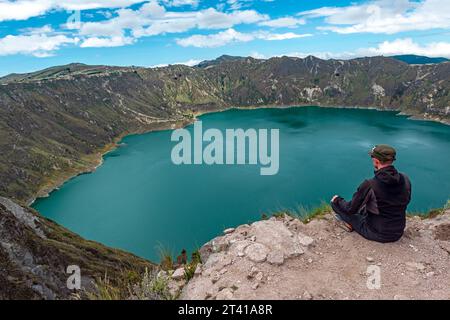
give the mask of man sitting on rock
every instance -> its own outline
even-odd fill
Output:
[[[349,202],[345,201],[342,197],[335,195],[331,201],[331,205],[341,226],[345,229],[350,232],[354,230],[366,239],[384,243],[389,242],[393,242],[399,240],[403,234],[406,221],[406,209],[411,197],[411,185],[408,177],[404,174],[397,171],[393,164],[396,159],[396,152],[394,148],[388,145],[377,145],[369,152],[375,169],[375,174],[374,178],[363,181]]]

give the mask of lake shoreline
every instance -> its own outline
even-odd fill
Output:
[[[37,199],[49,197],[51,193],[59,189],[67,182],[81,175],[93,173],[99,167],[103,164],[105,155],[115,150],[121,146],[121,142],[125,137],[133,135],[139,135],[152,132],[176,129],[181,128],[186,126],[186,120],[173,120],[169,119],[163,123],[159,122],[152,123],[152,125],[156,125],[158,128],[143,128],[139,130],[121,133],[121,134],[112,140],[114,141],[101,148],[94,153],[86,155],[86,158],[94,158],[90,160],[91,164],[80,170],[73,172],[65,172],[68,173],[55,178],[56,182],[50,183],[39,190],[36,195],[25,202],[27,206],[32,206]]]
[[[133,135],[139,135],[154,132],[168,130],[173,130],[186,127],[198,120],[198,118],[204,115],[223,112],[230,110],[245,110],[268,109],[281,109],[298,108],[315,106],[321,108],[346,109],[362,109],[392,112],[397,112],[397,115],[406,116],[408,120],[425,121],[437,122],[446,125],[450,125],[450,119],[445,119],[437,117],[430,118],[425,115],[406,113],[398,109],[385,109],[378,107],[346,106],[337,106],[314,104],[294,104],[290,105],[263,105],[259,106],[233,107],[218,108],[213,110],[194,111],[191,118],[187,117],[183,119],[169,119],[152,123],[151,126],[157,126],[150,128],[144,128],[134,131],[124,132],[115,138],[113,142],[106,145],[94,153],[85,155],[85,159],[91,164],[79,170],[67,171],[59,176],[54,177],[54,181],[44,184],[33,197],[29,199],[25,202],[27,206],[32,206],[37,199],[49,197],[51,193],[57,190],[67,182],[81,175],[92,173],[103,164],[105,155],[115,150],[120,147],[120,143],[125,137]]]

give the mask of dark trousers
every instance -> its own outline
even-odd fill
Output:
[[[331,206],[334,212],[340,216],[345,222],[351,225],[356,232],[366,239],[379,242],[391,242],[381,238],[380,236],[369,229],[366,221],[367,213],[351,214],[344,213],[338,206],[331,202]]]

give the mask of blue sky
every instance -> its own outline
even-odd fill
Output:
[[[404,54],[408,53],[425,55],[450,57],[450,0],[375,0],[369,1],[289,0],[154,0],[147,1],[128,0],[0,0],[0,75],[16,72],[28,72],[51,66],[77,62],[92,64],[151,66],[177,63],[192,64],[226,54],[266,58],[283,55],[297,56],[301,57],[312,54],[322,58],[334,58],[345,59],[362,56]]]

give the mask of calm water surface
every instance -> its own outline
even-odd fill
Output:
[[[152,260],[159,261],[159,247],[170,249],[175,255],[183,248],[192,251],[227,228],[259,219],[261,214],[285,208],[295,208],[300,205],[313,207],[337,193],[349,198],[362,179],[372,176],[373,172],[367,152],[375,143],[388,143],[396,147],[398,152],[397,167],[411,177],[413,188],[413,200],[409,207],[409,211],[423,211],[444,205],[450,196],[450,127],[438,123],[409,120],[392,112],[380,112],[373,110],[304,107],[282,109],[234,110],[201,116],[204,128],[245,128],[278,128],[280,132],[280,170],[276,176],[260,176],[260,166],[194,165],[175,166],[171,161],[171,151],[175,143],[170,141],[171,130],[130,136],[123,139],[123,146],[105,156],[104,164],[91,174],[81,175],[69,181],[47,198],[37,200],[33,206],[41,213],[86,238],[98,241],[110,246],[121,248]]]

